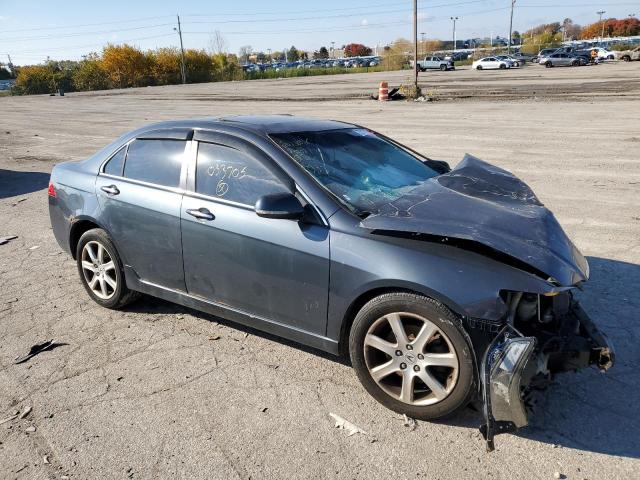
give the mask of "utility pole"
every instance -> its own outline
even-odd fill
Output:
[[[456,43],[456,21],[460,18],[456,16],[457,17],[450,17],[453,22],[453,50],[454,54],[457,46]]]
[[[11,58],[9,54],[7,54],[8,60],[7,66],[8,66],[11,71],[12,75],[15,77],[15,73],[14,66],[12,62]]]
[[[418,36],[417,27],[417,0],[414,0],[413,5],[413,30],[414,52],[414,85],[416,99],[418,96],[418,43],[417,34]]]
[[[602,25],[601,34],[599,41],[601,44],[604,34],[604,24],[602,20],[602,17],[605,12],[606,14],[606,11],[599,11],[595,12],[599,15],[599,21]]]
[[[186,73],[185,62],[183,42],[181,29],[181,25],[179,15],[177,15],[178,28],[174,27],[174,31],[177,31],[179,36],[180,41],[181,57],[181,73],[182,83],[186,85]]]
[[[516,0],[512,0],[511,5],[510,23],[509,32],[508,53],[509,54],[511,53],[512,37],[513,16],[514,10],[514,6],[516,2]]]

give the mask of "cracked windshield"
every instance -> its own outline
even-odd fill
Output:
[[[358,128],[311,132],[302,132],[271,135],[273,139],[319,182],[358,215],[364,217],[378,212],[380,207],[405,195],[429,179],[439,175],[436,171],[411,154],[367,129]]]

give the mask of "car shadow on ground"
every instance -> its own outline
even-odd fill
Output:
[[[636,414],[640,402],[640,383],[637,372],[640,367],[640,351],[637,347],[640,335],[640,325],[636,324],[640,303],[636,293],[640,282],[640,265],[596,257],[588,257],[592,275],[583,292],[578,292],[577,297],[596,324],[608,335],[616,350],[616,364],[612,370],[603,374],[594,369],[559,375],[553,385],[541,394],[538,405],[530,417],[530,425],[518,431],[516,435],[536,441],[579,450],[635,458],[640,458],[640,417]],[[146,296],[128,307],[126,311],[155,314],[171,314],[188,313],[204,320],[214,321],[231,328],[268,339],[348,366],[350,361],[221,318],[164,301]],[[450,418],[437,422],[442,424],[475,429],[483,422],[481,403],[474,404]],[[498,436],[495,441],[498,449],[502,437]]]
[[[0,169],[0,199],[12,197],[30,193],[47,188],[50,176],[48,173],[40,172],[28,172]]]

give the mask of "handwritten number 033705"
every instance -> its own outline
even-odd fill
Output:
[[[212,177],[218,177],[219,180],[216,186],[216,195],[222,197],[229,191],[229,184],[224,180],[228,180],[232,178],[241,179],[247,175],[247,167],[245,166],[241,168],[230,165],[226,165],[222,163],[217,163],[217,164],[209,166],[207,170],[207,174]]]

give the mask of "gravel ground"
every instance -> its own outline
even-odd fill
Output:
[[[640,280],[640,99],[638,93],[640,62],[548,70],[534,66],[504,73],[463,71],[422,74],[426,86],[478,94],[465,101],[379,103],[354,97],[373,92],[382,77],[401,82],[406,72],[153,88],[85,94],[0,99],[0,236],[18,235],[0,250],[0,421],[31,405],[29,415],[0,424],[0,478],[371,478],[553,478],[557,472],[569,478],[633,478],[640,469],[639,369],[638,287]],[[401,417],[377,404],[360,386],[349,366],[321,353],[200,313],[148,297],[117,313],[92,304],[80,284],[74,262],[60,251],[49,228],[46,191],[49,173],[55,162],[86,157],[124,131],[153,120],[236,113],[290,113],[352,121],[378,130],[436,158],[456,164],[467,151],[523,177],[554,212],[591,264],[592,278],[579,297],[588,312],[610,336],[617,348],[618,364],[604,376],[592,370],[562,376],[546,395],[531,425],[516,435],[499,436],[495,453],[487,454],[477,427],[482,417],[470,409],[443,423],[419,422],[415,431],[404,426]],[[12,362],[32,345],[49,338],[65,344],[17,366]],[[336,413],[368,432],[347,437],[345,430],[335,429],[330,413]],[[532,82],[549,93],[531,95]],[[504,101],[486,99],[499,89]]]

